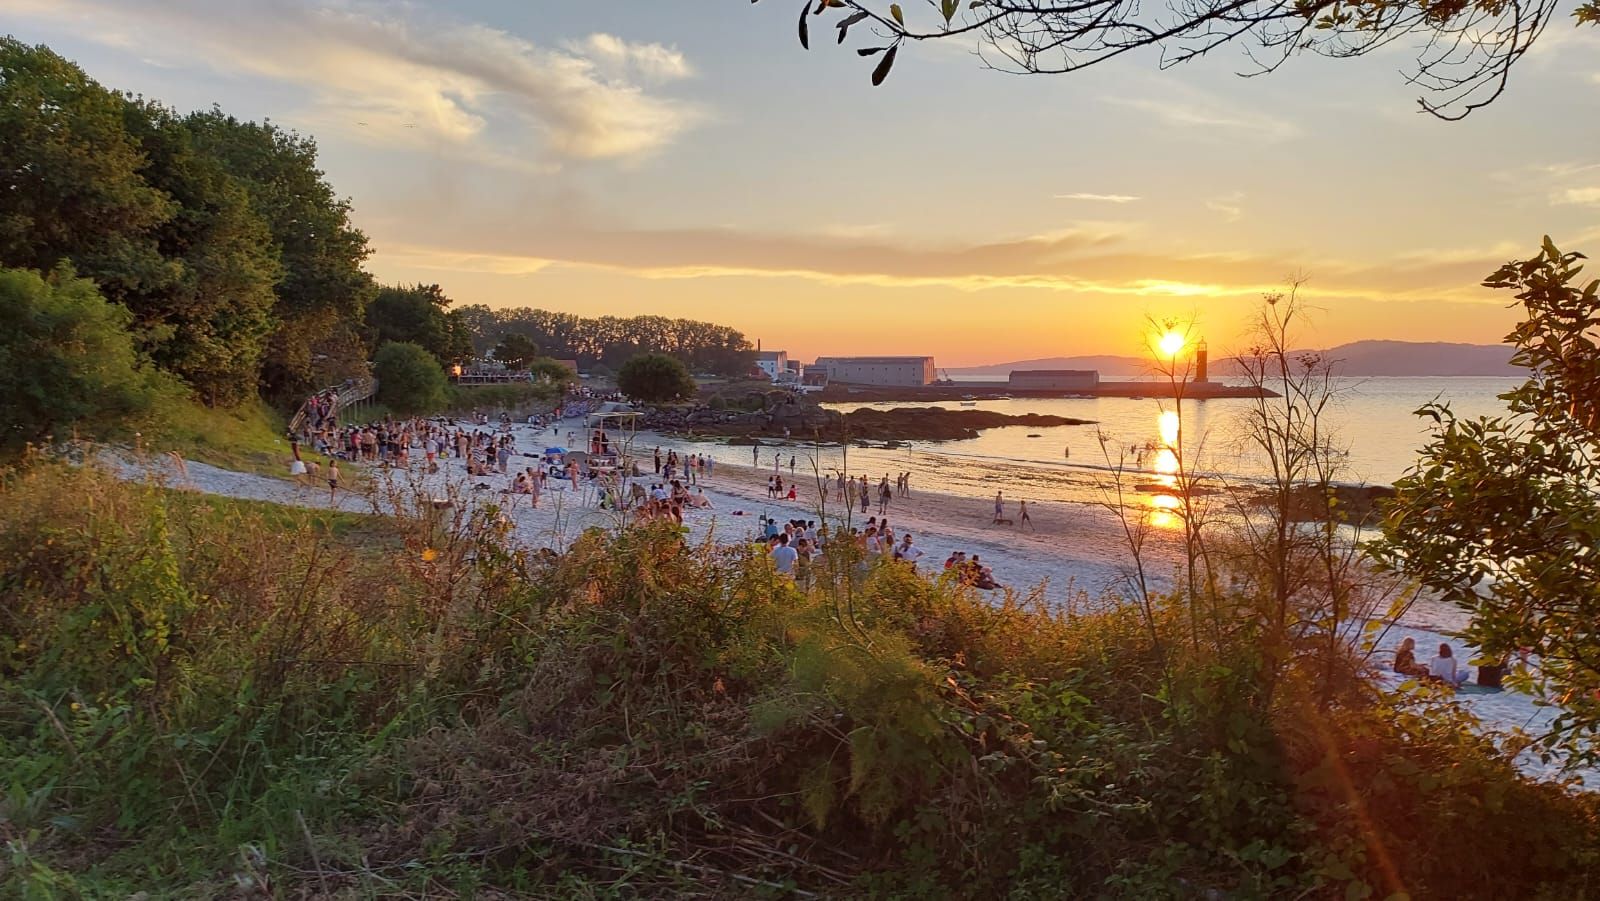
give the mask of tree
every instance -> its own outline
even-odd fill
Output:
[[[1537,667],[1515,667],[1511,680],[1562,707],[1549,732],[1540,738],[1545,751],[1562,748],[1582,762],[1600,759],[1593,741],[1600,727],[1600,487],[1600,281],[1579,285],[1582,255],[1562,252],[1547,237],[1538,257],[1502,266],[1484,285],[1514,291],[1527,316],[1505,340],[1517,349],[1512,361],[1531,370],[1531,378],[1505,395],[1510,415],[1462,420],[1443,404],[1430,404],[1418,412],[1435,423],[1435,432],[1416,467],[1395,485],[1398,495],[1386,518],[1379,558],[1472,615],[1464,637],[1478,646],[1487,660],[1503,662],[1525,648],[1538,657]]]
[[[0,269],[0,423],[5,423],[0,448],[11,451],[71,427],[86,435],[102,435],[151,411],[163,397],[175,396],[180,390],[174,381],[156,370],[138,353],[128,328],[133,318],[125,308],[106,302],[91,282],[62,269],[46,280],[34,271]]]
[[[1458,119],[1493,101],[1505,90],[1511,69],[1550,23],[1560,5],[1553,0],[1506,4],[1497,0],[1453,0],[1444,4],[1420,0],[1171,0],[1162,13],[1126,0],[931,0],[923,22],[907,15],[900,4],[873,0],[807,0],[800,5],[799,40],[809,47],[810,20],[832,14],[834,18],[817,20],[836,29],[837,43],[843,43],[853,27],[872,32],[873,38],[856,53],[875,59],[871,82],[877,86],[888,76],[903,43],[966,37],[981,39],[986,63],[999,68],[1023,73],[1052,74],[1074,72],[1146,47],[1159,50],[1163,68],[1192,60],[1228,43],[1242,43],[1256,75],[1273,71],[1298,53],[1307,51],[1332,58],[1360,57],[1410,37],[1418,47],[1408,80],[1429,95],[1417,100],[1422,109],[1441,118]],[[1600,1],[1586,0],[1574,10],[1575,24],[1600,24]]]
[[[149,101],[129,101],[123,110],[128,131],[141,145],[148,163],[140,170],[145,181],[178,203],[179,214],[149,230],[143,239],[151,244],[164,264],[152,271],[136,257],[102,263],[96,272],[111,297],[131,309],[143,329],[155,361],[188,382],[208,404],[234,405],[256,394],[262,361],[273,327],[274,287],[283,274],[269,228],[253,209],[246,187],[212,157],[197,149],[186,124],[168,109]]]
[[[216,159],[248,192],[252,208],[264,220],[283,268],[272,311],[276,324],[263,356],[261,383],[270,395],[298,394],[313,386],[351,373],[340,371],[320,372],[316,360],[345,360],[354,355],[342,352],[359,337],[354,334],[375,291],[371,278],[360,267],[370,252],[366,236],[350,223],[351,204],[336,195],[318,166],[316,142],[268,123],[243,122],[215,108],[189,115],[184,121],[198,149]]]
[[[494,358],[504,364],[514,368],[526,368],[539,354],[539,346],[525,335],[513,333],[501,338],[493,351]]]
[[[443,369],[433,355],[425,348],[411,342],[388,342],[379,349],[374,360],[374,373],[378,381],[379,392],[378,397],[381,402],[402,413],[420,413],[436,409],[446,402],[448,394],[448,382]]]
[[[85,274],[97,270],[102,260],[127,256],[135,239],[176,214],[175,202],[145,182],[140,172],[146,164],[144,150],[125,128],[123,98],[92,81],[75,65],[43,47],[30,47],[10,37],[0,37],[0,214],[0,264],[49,271],[65,259]]]
[[[646,353],[631,357],[619,370],[617,380],[619,389],[631,399],[649,403],[663,403],[691,397],[697,392],[697,385],[686,367],[678,359],[662,354]]]
[[[370,346],[376,349],[389,342],[409,342],[423,347],[442,365],[451,365],[472,356],[471,340],[458,318],[448,308],[451,302],[438,284],[426,285],[419,284],[412,286],[386,286],[380,289],[365,313]]]

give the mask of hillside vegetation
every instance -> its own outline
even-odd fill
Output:
[[[1523,779],[1503,755],[1424,691],[1380,697],[1346,659],[1307,654],[1282,667],[1263,658],[1246,615],[1222,638],[1193,643],[1185,605],[1162,601],[1149,623],[1134,607],[1090,604],[1053,612],[1019,596],[998,604],[894,565],[862,571],[846,556],[829,556],[799,589],[749,548],[688,547],[670,527],[586,534],[563,557],[509,549],[496,513],[368,518],[208,499],[55,463],[8,473],[0,500],[0,788],[0,895],[28,897],[106,896],[143,891],[174,896],[431,894],[581,896],[1211,897],[1490,898],[1514,884],[1523,898],[1582,898],[1600,879],[1600,821],[1594,800]],[[1275,691],[1261,691],[1266,669],[1278,670]]]

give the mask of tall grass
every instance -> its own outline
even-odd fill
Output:
[[[1182,596],[1154,598],[1152,616],[1109,600],[1063,612],[1018,595],[993,603],[952,582],[838,557],[802,590],[749,547],[691,546],[671,527],[582,534],[562,556],[512,548],[496,509],[396,504],[386,518],[334,516],[213,500],[51,463],[8,475],[0,499],[0,774],[0,894],[328,894],[508,892],[558,896],[1212,897],[1485,897],[1511,886],[1520,897],[1578,897],[1596,890],[1600,844],[1594,800],[1525,781],[1499,751],[1426,696],[1379,697],[1351,679],[1330,704],[1315,687],[1288,680],[1268,708],[1246,702],[1264,656],[1247,637],[1185,652],[1190,607]]]

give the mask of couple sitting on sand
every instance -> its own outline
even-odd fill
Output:
[[[1418,663],[1415,656],[1415,640],[1407,636],[1396,652],[1393,668],[1395,672],[1446,684],[1455,687],[1465,683],[1470,675],[1470,666],[1458,663],[1449,644],[1443,643],[1439,644],[1438,654],[1425,665]]]
[[[969,558],[964,551],[954,551],[944,563],[944,570],[956,573],[961,584],[975,587],[982,590],[991,590],[1003,587],[996,582],[991,569],[981,563],[979,555],[974,554]]]

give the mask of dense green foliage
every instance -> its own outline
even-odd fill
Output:
[[[520,335],[533,342],[544,356],[560,359],[574,359],[586,371],[599,365],[614,370],[639,353],[661,353],[679,358],[694,371],[734,376],[747,374],[753,363],[753,348],[743,334],[734,329],[709,323],[656,316],[584,318],[576,315],[525,308],[494,310],[482,305],[467,305],[458,311],[479,353],[488,353],[509,335]]]
[[[439,285],[418,285],[411,286],[387,286],[380,288],[366,312],[366,323],[370,345],[375,351],[388,342],[408,342],[422,347],[443,366],[449,366],[466,361],[472,354],[471,340],[458,313],[448,309],[451,302]]]
[[[636,355],[623,364],[617,375],[617,388],[631,399],[648,403],[659,403],[680,400],[694,396],[697,387],[694,379],[682,362],[673,357],[662,354],[648,353]]]
[[[1466,636],[1491,661],[1503,661],[1526,649],[1539,657],[1538,667],[1516,667],[1512,675],[1524,687],[1564,705],[1553,727],[1541,740],[1547,750],[1560,749],[1576,762],[1600,761],[1600,638],[1594,627],[1600,620],[1600,354],[1600,281],[1580,282],[1582,255],[1562,252],[1547,238],[1539,256],[1501,267],[1484,284],[1515,292],[1527,315],[1506,340],[1516,348],[1514,362],[1531,370],[1529,379],[1505,395],[1510,415],[1461,420],[1444,404],[1432,404],[1419,412],[1433,421],[1436,431],[1417,466],[1396,484],[1398,495],[1385,524],[1384,560],[1473,615]]]
[[[209,405],[234,405],[254,398],[259,386],[289,394],[352,371],[364,357],[346,351],[371,289],[360,265],[366,254],[365,238],[348,224],[348,205],[334,197],[315,164],[314,144],[267,124],[243,123],[215,111],[183,117],[155,103],[111,92],[51,51],[0,37],[0,265],[48,272],[64,262],[98,285],[104,297],[133,313],[129,326],[144,351],[162,368],[180,377]]]
[[[433,411],[442,406],[448,397],[448,380],[437,360],[422,346],[411,342],[389,341],[379,348],[374,360],[374,372],[379,384],[379,401],[397,412],[409,414]]]
[[[282,267],[272,311],[276,324],[262,359],[261,385],[270,396],[295,396],[337,377],[357,372],[366,358],[358,329],[373,289],[370,278],[360,267],[369,252],[366,237],[350,223],[350,203],[336,196],[317,164],[315,142],[269,123],[244,122],[215,109],[191,114],[184,121],[197,148],[218,160],[247,189],[253,211],[265,221]]]
[[[40,442],[70,425],[83,437],[99,437],[126,428],[150,416],[160,403],[177,395],[180,388],[139,355],[126,328],[132,316],[123,308],[106,302],[90,281],[73,276],[69,270],[58,271],[47,280],[32,271],[0,269],[0,423],[4,423],[0,450],[13,451],[30,442]]]
[[[51,464],[9,476],[0,492],[0,760],[5,760],[0,893],[50,895],[419,893],[501,891],[549,896],[746,897],[792,886],[830,894],[911,897],[1488,897],[1569,898],[1593,895],[1600,877],[1600,820],[1594,799],[1530,782],[1454,713],[1421,694],[1382,697],[1355,686],[1324,707],[1290,684],[1271,708],[1245,703],[1263,659],[1246,635],[1201,655],[1186,650],[1186,603],[1160,603],[1154,638],[1134,608],[1115,605],[1053,613],[1023,599],[998,603],[889,565],[860,578],[852,559],[814,568],[809,590],[781,578],[750,548],[690,548],[669,528],[586,534],[561,558],[508,550],[496,512],[372,520],[205,499]]]

